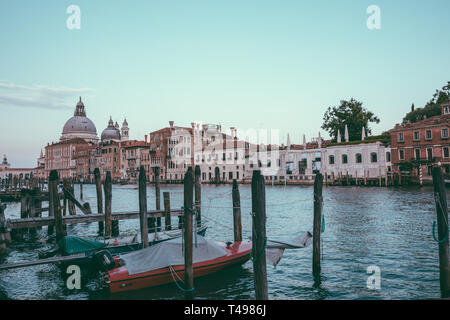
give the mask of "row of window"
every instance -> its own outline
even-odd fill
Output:
[[[449,158],[450,156],[450,151],[449,147],[443,147],[442,150],[443,158]],[[433,158],[433,149],[431,148],[427,148],[426,151],[426,155],[427,160],[432,160]],[[414,148],[414,155],[416,160],[420,160],[421,158],[420,148],[416,148],[415,150]],[[399,160],[405,160],[405,153],[404,149],[399,149]]]
[[[448,128],[442,128],[441,131],[441,139],[448,139],[449,137],[449,133]],[[428,129],[429,130],[425,130],[425,140],[432,140],[432,130]],[[420,141],[420,132],[419,130],[413,132],[413,141]],[[398,142],[404,142],[404,133],[401,132],[397,134],[398,139]]]
[[[377,160],[378,156],[376,152],[372,152],[370,155],[370,161],[373,163],[377,163],[378,159]],[[357,153],[356,155],[355,153],[355,162],[358,163],[362,163],[362,155],[361,153]],[[341,157],[341,163],[343,164],[347,164],[348,162],[348,156],[347,154],[343,154]],[[335,157],[334,155],[330,155],[329,158],[329,164],[331,165],[335,164]],[[386,162],[390,162],[391,160],[391,156],[390,152],[386,152]]]

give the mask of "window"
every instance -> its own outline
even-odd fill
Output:
[[[445,139],[449,137],[448,132],[448,128],[443,128],[441,131],[441,135],[442,139]]]
[[[376,163],[377,161],[377,153],[373,152],[372,154],[371,152],[371,161],[372,163]]]
[[[449,147],[443,147],[443,157],[445,158],[449,158]]]
[[[229,179],[232,180],[233,178],[233,172],[229,172]]]
[[[399,160],[404,160],[405,159],[404,155],[404,151],[405,150],[401,149],[399,151]]]
[[[329,158],[329,164],[331,165],[335,163],[335,160],[333,155],[330,155]]]
[[[415,158],[416,160],[420,160],[420,149],[415,149]]]
[[[398,133],[398,142],[404,142],[404,134],[402,133]]]
[[[427,158],[428,160],[432,160],[433,156],[432,148],[427,148]]]
[[[307,166],[307,159],[303,159],[298,163],[299,169],[299,174],[305,174]],[[332,156],[329,157],[333,157],[333,164],[334,162],[334,157]],[[331,162],[330,164],[332,164]]]
[[[357,163],[362,163],[362,155],[359,153],[357,153],[355,157],[356,164]]]
[[[415,141],[419,141],[420,139],[420,131],[414,131],[413,140]]]
[[[342,163],[344,164],[348,163],[348,158],[346,154],[345,154],[343,155],[342,156]]]
[[[386,152],[386,162],[391,162],[391,153],[390,152]]]
[[[426,132],[425,139],[427,140],[431,140],[432,138],[432,134],[431,130],[426,130]]]

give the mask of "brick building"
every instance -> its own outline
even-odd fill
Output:
[[[411,172],[412,176],[417,176],[421,167],[424,176],[431,176],[431,170],[432,166],[440,163],[445,173],[450,173],[450,140],[449,136],[450,124],[450,101],[441,105],[441,114],[414,123],[398,124],[390,131],[391,138],[392,164],[394,172],[405,171]]]

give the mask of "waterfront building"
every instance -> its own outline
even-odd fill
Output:
[[[339,177],[348,177],[353,179],[360,178],[374,179],[380,177],[384,177],[391,172],[392,165],[391,160],[391,150],[387,144],[381,141],[369,141],[354,144],[347,142],[343,142],[336,144],[331,144],[322,150],[323,164],[322,173],[326,175],[328,180],[336,179]]]
[[[159,178],[161,182],[166,182],[170,183],[177,182],[181,182],[187,169],[183,170],[186,161],[188,161],[191,157],[186,155],[188,150],[190,154],[192,149],[188,144],[187,139],[192,142],[191,128],[185,127],[175,126],[173,121],[169,121],[169,126],[152,132],[150,134],[150,148],[149,152],[150,156],[150,168],[152,169],[150,173],[150,181],[155,181],[154,172],[155,168],[159,167]],[[187,147],[189,147],[189,150],[183,149]]]
[[[412,123],[398,124],[389,131],[391,137],[392,163],[394,172],[401,172],[410,174],[414,177],[417,177],[421,170],[425,180],[431,180],[431,174],[432,166],[441,163],[443,172],[450,175],[450,143],[449,138],[450,122],[450,101],[445,103],[441,104],[441,114]]]
[[[291,144],[290,139],[288,134],[287,144],[279,146],[277,145],[259,145],[256,153],[251,153],[248,160],[248,167],[246,175],[251,181],[251,174],[253,170],[260,170],[265,177],[266,183],[283,184],[309,184],[313,183],[315,174],[322,171],[322,146],[328,142],[321,139],[320,132],[318,137],[313,139],[307,143],[304,136],[302,145]]]
[[[77,151],[83,148],[96,145],[91,142],[89,142],[82,138],[75,138],[71,139],[65,140],[56,143],[48,144],[45,148],[45,174],[47,178],[51,170],[57,170],[59,175],[59,179],[70,178],[77,179],[78,175],[77,176],[76,159],[73,157],[76,155]]]
[[[45,174],[45,156],[43,153],[42,148],[40,154],[40,155],[37,160],[37,165],[36,170],[34,176],[40,179],[45,179],[47,178]]]
[[[10,179],[15,177],[23,179],[27,179],[34,175],[34,174],[36,170],[35,168],[12,168],[10,163],[8,161],[6,155],[4,155],[2,161],[0,165],[0,178],[2,179],[6,179],[6,178]]]
[[[150,149],[150,144],[144,141],[130,140],[121,142],[120,154],[121,168],[125,178],[135,183],[138,180],[140,167],[144,160],[144,156],[149,153],[144,151]]]
[[[200,129],[200,124],[193,124],[194,136],[194,153],[193,157],[194,165],[199,165],[201,172],[201,181],[205,183],[230,183],[235,179],[242,182],[246,177],[246,162],[248,158],[251,144],[245,141],[239,140],[237,135],[237,131],[234,127],[230,127],[230,134],[223,133],[221,125],[211,124],[203,124]]]

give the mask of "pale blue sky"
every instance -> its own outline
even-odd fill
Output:
[[[378,1],[224,0],[68,1],[42,0],[38,1],[2,0],[0,6],[0,110],[2,126],[0,137],[0,154],[6,153],[13,166],[34,166],[41,147],[58,140],[65,122],[72,114],[79,95],[83,96],[89,118],[96,124],[99,135],[106,126],[110,115],[120,123],[126,115],[130,128],[131,138],[143,139],[144,134],[168,125],[168,120],[174,120],[176,124],[189,126],[192,121],[219,123],[224,127],[280,129],[283,138],[289,131],[292,143],[301,143],[302,133],[309,139],[318,135],[325,109],[343,99],[357,98],[381,119],[381,124],[372,126],[376,135],[400,122],[413,101],[419,108],[450,79],[450,5],[450,1]],[[73,3],[81,8],[81,30],[68,30],[66,8]],[[368,30],[366,8],[373,4],[381,8],[381,30]]]

